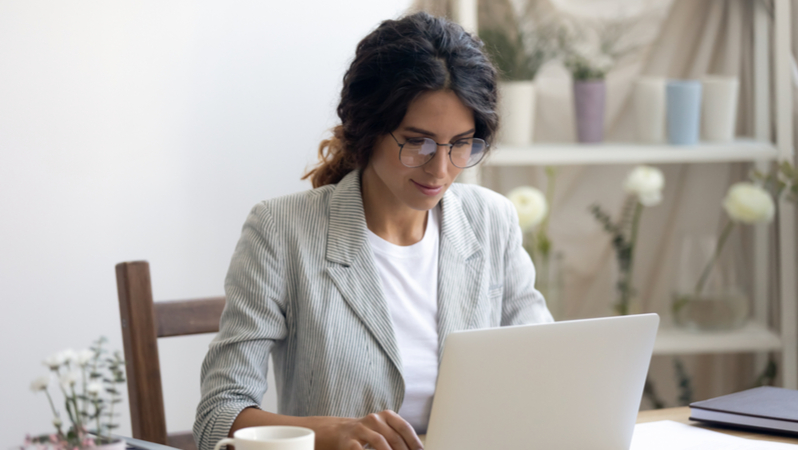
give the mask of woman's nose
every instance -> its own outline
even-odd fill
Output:
[[[450,163],[449,156],[449,148],[445,146],[437,149],[437,151],[432,160],[431,160],[424,166],[426,171],[437,178],[444,178],[448,171]]]

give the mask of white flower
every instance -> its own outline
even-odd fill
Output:
[[[547,200],[541,191],[532,187],[524,186],[513,189],[507,196],[511,201],[516,209],[518,215],[520,227],[524,231],[539,224],[544,219],[548,212]]]
[[[92,396],[96,396],[99,395],[102,390],[103,387],[101,383],[97,382],[93,382],[88,384],[86,388],[86,393]]]
[[[59,417],[55,417],[53,420],[53,425],[57,428],[59,428],[62,424],[62,422],[60,418]]]
[[[31,383],[30,387],[31,391],[36,392],[46,390],[50,382],[51,377],[48,375],[44,375],[46,376],[41,376],[37,378]]]
[[[653,206],[661,202],[662,198],[661,192],[664,186],[664,178],[663,174],[659,169],[649,166],[637,166],[628,176],[624,184],[625,191],[631,194],[637,195],[641,204],[646,207]]]
[[[729,189],[726,197],[723,202],[723,206],[732,220],[749,224],[760,222],[768,222],[772,220],[775,212],[775,206],[772,198],[768,192],[763,188],[755,184],[748,182],[740,182],[732,185]]]
[[[96,353],[90,349],[84,349],[77,353],[76,361],[79,366],[83,367],[87,365],[93,358]]]
[[[60,382],[62,387],[65,391],[69,391],[71,387],[75,385],[80,378],[80,373],[77,371],[69,371],[62,374],[60,378]]]
[[[78,357],[77,353],[72,349],[68,349],[64,350],[60,353],[61,357],[66,363],[71,363],[69,364],[76,362],[76,361]]]
[[[43,362],[44,365],[48,367],[52,370],[57,370],[60,366],[64,364],[65,362],[63,355],[61,352],[48,356]]]

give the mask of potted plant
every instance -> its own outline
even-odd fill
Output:
[[[641,47],[641,43],[630,39],[629,34],[634,25],[629,19],[622,18],[600,22],[577,23],[566,21],[562,25],[564,30],[560,38],[562,62],[571,74],[573,81],[573,97],[575,113],[577,138],[580,143],[598,143],[603,141],[604,131],[606,96],[605,77],[619,60]]]
[[[498,69],[500,81],[499,86],[499,102],[500,120],[499,141],[508,145],[521,146],[530,144],[533,139],[535,116],[536,95],[535,78],[538,71],[546,62],[556,57],[560,48],[557,37],[559,30],[548,18],[548,14],[539,13],[537,1],[528,2],[528,10],[517,13],[509,1],[480,3],[480,21],[482,25],[479,35],[490,58]]]
[[[53,354],[42,362],[50,370],[49,374],[38,378],[31,383],[31,390],[35,392],[44,392],[48,400],[53,416],[54,433],[26,437],[25,444],[20,448],[25,449],[34,445],[50,447],[57,450],[68,450],[96,448],[106,450],[125,450],[125,442],[110,433],[119,426],[115,423],[115,406],[122,402],[118,386],[125,383],[124,361],[119,351],[109,356],[103,345],[107,340],[101,336],[89,349],[77,351],[69,349]],[[63,397],[64,412],[68,423],[63,419],[62,410],[58,409],[50,393],[50,384],[56,384]]]

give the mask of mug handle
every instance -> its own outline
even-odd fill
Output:
[[[215,445],[214,450],[220,450],[220,448],[224,445],[232,444],[235,443],[235,440],[231,438],[225,438],[221,440]]]

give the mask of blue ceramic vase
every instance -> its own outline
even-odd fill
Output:
[[[699,137],[702,97],[702,85],[699,81],[689,80],[677,80],[668,82],[666,95],[667,99],[667,134],[669,143],[675,145],[693,145],[697,144]]]

